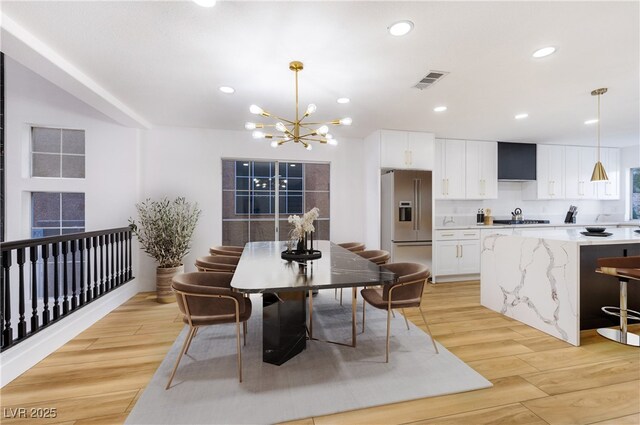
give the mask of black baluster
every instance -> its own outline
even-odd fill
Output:
[[[85,292],[84,264],[84,239],[78,239],[78,247],[80,259],[79,280],[79,305],[81,306],[86,303],[85,297],[86,293]]]
[[[4,322],[2,332],[2,348],[11,347],[13,340],[13,330],[11,324],[11,317],[10,272],[12,253],[11,251],[2,251],[2,267],[4,275],[4,287],[2,293],[2,307],[3,309],[2,314]]]
[[[65,315],[69,312],[68,287],[68,264],[67,260],[68,246],[67,241],[62,241],[61,244],[63,259],[63,286],[62,284],[63,291],[62,314]]]
[[[30,333],[36,332],[39,326],[38,314],[37,277],[37,261],[38,257],[37,246],[29,248],[31,264],[31,302],[32,309],[31,322],[31,326]]]
[[[119,280],[120,284],[123,284],[126,280],[124,262],[124,244],[125,246],[124,233],[122,232],[119,233],[120,248],[120,252],[119,273]]]
[[[128,243],[127,241],[128,249],[128,257],[127,276],[127,280],[131,280],[132,278],[132,233],[130,229],[127,233],[128,237],[127,236]]]
[[[26,336],[25,308],[25,299],[24,276],[25,248],[17,248],[17,262],[19,269],[19,306],[18,304],[19,319],[17,327],[18,333],[18,340]]]
[[[94,299],[98,297],[100,292],[98,269],[98,256],[97,258],[99,243],[98,245],[99,237],[93,237],[92,243],[94,250],[94,264],[93,262],[94,268],[93,281],[92,285],[93,293],[93,297]]]
[[[71,289],[71,309],[73,310],[77,308],[78,304],[77,295],[76,258],[76,253],[77,247],[76,240],[70,240],[71,258],[71,282],[72,280]]]
[[[119,235],[120,234],[116,233],[112,236],[114,237],[115,251],[115,259],[114,280],[114,286],[119,286],[120,284],[120,274],[119,253]]]
[[[41,245],[41,251],[43,263],[43,300],[44,304],[42,314],[42,321],[44,327],[49,323],[50,319],[49,302],[49,289],[48,285],[49,281],[48,266],[49,250],[48,244]]]
[[[60,315],[60,306],[59,299],[60,295],[59,284],[59,243],[55,241],[52,245],[52,252],[54,259],[54,297],[53,316],[53,320],[59,319]]]
[[[114,250],[115,240],[115,236],[116,235],[113,234],[109,235],[111,252],[111,265],[110,286],[110,290],[115,288],[116,284],[115,279],[116,270],[115,272],[115,259]]]
[[[86,239],[87,257],[87,268],[86,291],[86,301],[89,302],[93,299],[94,295],[93,294],[93,286],[91,276],[91,254],[92,240],[90,237]]]
[[[100,237],[99,235],[100,255],[100,274],[101,288],[100,293],[101,295],[105,293],[106,289],[105,284],[105,271],[104,269],[105,265],[105,261],[103,249],[104,243],[104,237],[102,234]]]

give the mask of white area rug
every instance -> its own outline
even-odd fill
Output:
[[[281,366],[262,363],[262,298],[252,295],[253,308],[246,345],[243,349],[243,383],[237,381],[235,325],[219,325],[201,329],[179,367],[171,389],[164,389],[187,332],[187,327],[183,330],[127,419],[126,424],[268,424],[421,398],[486,388],[493,385],[439,344],[440,353],[436,355],[428,335],[412,324],[408,331],[401,315],[392,320],[390,363],[385,363],[386,312],[367,306],[366,331],[361,333],[361,298],[358,304],[358,322],[357,349],[315,341],[308,341],[306,350]],[[333,291],[323,291],[314,298],[314,337],[351,342],[351,305],[340,306],[333,296]]]

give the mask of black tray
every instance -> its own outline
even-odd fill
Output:
[[[612,233],[606,232],[588,232],[584,231],[586,232],[579,232],[582,234],[586,236],[587,236],[606,237],[612,235]]]
[[[633,232],[640,233],[640,229],[636,229],[638,230],[633,230],[635,231]]]
[[[288,261],[306,261],[311,260],[318,259],[322,257],[322,252],[318,250],[302,251],[304,252],[294,251],[285,251],[287,250],[281,252],[281,258]]]

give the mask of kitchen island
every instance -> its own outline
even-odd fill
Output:
[[[612,234],[606,237],[583,236],[580,228],[551,230],[525,230],[513,235],[492,234],[481,240],[481,304],[486,307],[575,345],[580,345],[580,330],[615,325],[616,321],[605,315],[599,310],[604,305],[619,306],[619,288],[616,279],[596,274],[597,258],[640,255],[640,235],[631,228],[612,228],[606,230]],[[637,309],[640,298],[640,285],[629,285],[629,308]]]

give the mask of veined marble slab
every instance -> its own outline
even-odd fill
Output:
[[[578,229],[549,230],[523,230],[511,235],[494,234],[483,238],[481,248],[481,304],[487,307],[574,345],[580,345],[580,277],[579,273],[580,261],[580,245],[608,245],[630,243],[640,243],[640,234],[629,228],[619,229],[606,229],[613,235],[606,237],[592,237],[582,235]]]

